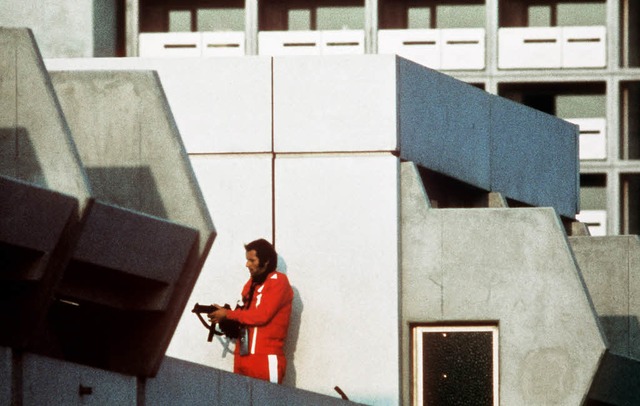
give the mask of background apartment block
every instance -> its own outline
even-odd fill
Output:
[[[589,224],[592,235],[640,234],[640,0],[580,1],[490,0],[437,0],[236,0],[230,1],[208,0],[110,0],[87,2],[68,2],[8,1],[0,15],[0,24],[7,26],[23,25],[33,29],[44,58],[124,56],[198,57],[252,55],[287,55],[396,53],[492,92],[576,123],[581,127],[581,220]]]

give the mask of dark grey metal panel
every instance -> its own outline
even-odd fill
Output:
[[[543,207],[552,206],[562,215],[573,218],[578,210],[579,182],[578,131],[576,126],[558,118],[500,97],[492,96],[491,104],[491,190],[503,193],[507,197],[530,205]]]
[[[490,188],[490,96],[482,90],[404,59],[398,57],[398,103],[400,150],[400,158],[413,161],[417,164],[487,190]]]

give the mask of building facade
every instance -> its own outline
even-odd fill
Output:
[[[65,4],[48,3],[41,7],[22,2],[7,2],[0,23],[6,26],[24,25],[32,27],[45,58],[111,56],[196,56],[351,54],[396,53],[492,92],[579,124],[581,128],[581,219],[589,224],[593,235],[636,234],[640,232],[640,56],[639,3],[633,0],[587,1],[480,1],[290,0],[182,1],[112,0]]]

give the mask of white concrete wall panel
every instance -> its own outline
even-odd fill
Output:
[[[324,55],[353,55],[364,54],[364,48],[365,36],[363,30],[329,30],[321,32],[321,53]]]
[[[535,206],[544,207],[554,207],[560,215],[573,218],[578,210],[579,181],[578,134],[577,126],[555,117],[503,98],[491,97],[491,190],[503,193],[506,197]]]
[[[378,31],[378,54],[396,54],[402,57],[433,69],[441,69],[441,41],[439,29],[387,29]]]
[[[259,55],[273,56],[292,55],[320,55],[322,52],[321,31],[261,31],[258,33],[259,51]]]
[[[392,151],[397,149],[396,90],[396,56],[364,56],[323,57],[275,57],[273,61],[274,67],[274,152],[323,152],[346,151]]]
[[[202,35],[198,32],[172,32],[170,33],[141,33],[139,36],[139,57],[200,57],[202,54]]]
[[[137,386],[135,377],[53,359],[32,354],[25,354],[23,362],[23,405],[71,405],[75,404],[90,405],[125,405],[135,406],[137,402]],[[91,390],[90,394],[83,395],[79,394],[81,386]]]
[[[579,141],[579,155],[581,160],[601,160],[606,159],[606,118],[565,118],[565,120],[577,125],[578,125],[580,134]]]
[[[441,69],[446,70],[481,70],[485,68],[485,30],[482,28],[470,29],[443,29],[440,31],[442,48]]]
[[[576,220],[577,220],[585,224],[588,228],[589,232],[591,236],[605,236],[607,233],[607,210],[582,210],[576,214]]]
[[[562,34],[561,27],[521,27],[513,28],[498,28],[498,67],[502,69],[537,68],[560,68],[562,65]]]
[[[99,70],[106,69],[129,70],[156,70],[159,76],[173,115],[188,153],[262,152],[271,151],[271,59],[258,57],[228,58],[103,58],[81,59],[52,59],[44,61],[49,71],[69,70]]]
[[[245,255],[244,244],[259,238],[272,239],[272,157],[267,154],[254,154],[250,155],[196,155],[191,157],[191,162],[218,234],[192,293],[167,351],[167,355],[193,362],[231,371],[233,366],[233,344],[229,345],[226,339],[215,338],[210,344],[206,339],[208,333],[191,310],[196,302],[203,304],[222,304],[227,303],[234,306],[241,297],[240,292],[249,275],[245,267]]]
[[[606,62],[607,58],[606,51],[606,26],[586,26],[584,27],[562,27],[562,68],[602,68],[606,67]]]
[[[245,37],[244,32],[202,32],[202,56],[206,57],[213,56],[245,56]]]
[[[419,180],[414,170],[412,182],[405,182],[407,172],[403,172],[402,189],[402,294],[403,324],[457,321],[498,322],[500,333],[500,404],[519,405],[546,404],[580,404],[588,390],[606,345],[595,313],[557,215],[552,209],[474,209],[438,210],[426,208]],[[407,328],[403,334],[404,357],[411,357]],[[404,390],[410,390],[409,384],[405,383]]]
[[[491,174],[490,159],[490,100],[488,94],[479,89],[403,59],[398,59],[399,128],[401,157],[415,162],[425,167],[477,186],[489,190]],[[461,106],[474,106],[464,110],[464,114],[460,114]]]
[[[285,381],[299,388],[334,396],[333,386],[339,385],[353,401],[369,404],[391,405],[399,402],[398,305],[398,158],[390,154],[335,155],[289,156],[276,158],[276,246],[288,267],[288,274],[295,293],[293,318],[287,345],[288,351],[293,351],[292,366]]]

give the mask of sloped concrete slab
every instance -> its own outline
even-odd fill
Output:
[[[3,102],[3,106],[0,110],[0,174],[55,191],[78,198],[81,209],[90,195],[91,191],[66,121],[44,66],[31,32],[27,29],[14,29],[0,28],[0,70],[2,77],[0,84],[0,98]]]

